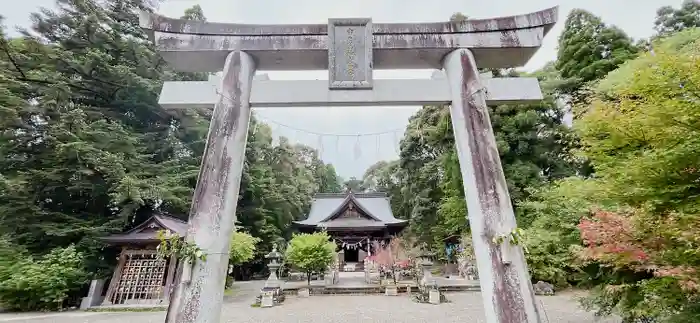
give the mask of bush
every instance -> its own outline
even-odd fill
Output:
[[[321,273],[325,272],[329,265],[333,263],[335,256],[336,244],[331,241],[329,236],[324,231],[311,234],[295,234],[291,240],[286,250],[286,261],[296,268],[306,273],[307,277],[307,281],[310,285],[311,275],[314,273]]]
[[[71,293],[78,291],[87,282],[87,276],[83,268],[83,255],[77,251],[73,245],[65,248],[56,248],[39,260],[35,260],[30,257],[16,257],[7,261],[0,258],[0,262],[7,265],[0,267],[0,301],[4,307],[10,310],[24,311],[45,310],[55,310],[63,308],[64,303]]]
[[[254,258],[257,244],[261,240],[245,232],[234,232],[231,239],[230,250],[230,264],[237,266],[249,261]]]
[[[571,245],[562,242],[564,241],[560,232],[550,231],[537,228],[530,228],[525,231],[524,238],[524,244],[528,251],[525,255],[530,272],[531,277],[533,281],[544,281],[549,282],[559,287],[564,287],[569,285],[570,278],[578,271],[574,255],[571,251]]]

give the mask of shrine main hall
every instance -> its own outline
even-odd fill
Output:
[[[295,226],[300,233],[310,233],[318,231],[326,231],[337,244],[340,266],[346,270],[363,270],[365,258],[373,254],[376,243],[386,243],[394,236],[400,233],[407,226],[407,221],[395,218],[392,212],[389,197],[384,193],[359,193],[348,192],[344,193],[319,193],[314,196],[309,214],[305,220],[293,222]]]

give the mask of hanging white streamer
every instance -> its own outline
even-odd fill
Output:
[[[356,140],[354,150],[355,160],[358,160],[361,156],[360,135],[359,137],[359,134],[356,138]]]
[[[377,159],[381,159],[380,152],[380,146],[381,140],[380,142],[381,135],[377,135],[376,138],[375,144],[376,146],[376,157]]]
[[[311,131],[283,124],[276,121],[258,117],[259,123],[266,123],[274,125],[273,130],[273,145],[279,145],[280,129],[285,128],[293,131],[293,136],[287,137],[291,144],[300,144],[299,134],[313,135],[317,136],[317,140],[319,156],[325,152],[324,141],[323,137],[331,137],[335,138],[335,149],[336,153],[340,153],[340,141],[341,137],[354,137],[356,140],[354,147],[354,156],[356,160],[360,158],[362,153],[361,137],[375,137],[375,152],[379,159],[381,152],[381,136],[385,134],[393,134],[393,146],[396,153],[400,154],[400,139],[399,132],[403,132],[403,129],[395,129],[384,131],[371,133],[349,134],[326,133]]]
[[[323,136],[321,135],[317,135],[318,145],[319,159],[322,159],[324,151],[323,140]]]
[[[395,130],[395,132],[393,132],[394,142],[393,140],[393,145],[396,153],[400,155],[400,142],[398,138],[398,134]]]

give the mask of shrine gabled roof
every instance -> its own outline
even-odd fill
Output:
[[[187,222],[171,216],[159,213],[152,216],[141,224],[126,232],[103,237],[101,239],[109,243],[115,244],[128,243],[148,243],[158,241],[157,232],[161,230],[168,230],[174,234],[183,237],[186,235],[188,227]]]
[[[324,226],[324,222],[327,226],[356,227],[363,227],[382,226],[396,224],[404,224],[406,220],[396,219],[392,213],[389,199],[385,193],[322,193],[315,196],[308,216],[306,220],[294,222],[300,225]],[[348,202],[354,202],[357,207],[370,218],[368,219],[335,219],[334,217]]]

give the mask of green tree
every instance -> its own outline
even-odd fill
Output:
[[[355,193],[361,193],[366,191],[366,189],[363,185],[363,180],[355,177],[351,177],[343,183],[343,186],[351,191]]]
[[[654,55],[648,54],[625,65],[600,82],[588,113],[577,126],[580,133],[586,156],[595,166],[597,177],[605,182],[608,196],[625,204],[639,206],[645,205],[659,211],[670,209],[678,210],[688,208],[694,213],[697,209],[693,201],[697,201],[697,179],[699,174],[694,171],[697,165],[698,137],[700,130],[700,106],[695,98],[698,88],[698,74],[695,68],[696,60],[698,29],[693,29],[680,33],[657,46]]]
[[[8,266],[0,266],[0,303],[6,308],[12,310],[32,311],[41,310],[55,310],[63,308],[68,297],[81,289],[82,285],[86,282],[87,275],[83,268],[82,259],[83,255],[76,251],[76,247],[70,246],[66,248],[54,249],[48,254],[37,260],[22,255],[18,257]],[[0,257],[0,263],[6,262]]]
[[[330,164],[327,164],[319,168],[317,177],[319,181],[319,192],[324,193],[338,193],[342,191],[341,183],[341,179],[337,174],[334,166]]]
[[[420,110],[411,118],[401,146],[400,158],[397,168],[383,176],[389,178],[400,188],[392,190],[392,201],[395,215],[410,220],[409,231],[421,244],[425,244],[444,257],[444,242],[459,237],[467,227],[463,182],[456,152],[454,148],[454,138],[449,112],[446,107],[428,106]],[[551,64],[542,70],[531,74],[539,79],[545,95],[544,101],[533,104],[512,104],[489,107],[490,114],[496,140],[511,198],[516,207],[530,195],[528,188],[544,185],[549,181],[569,176],[580,170],[583,163],[571,155],[577,141],[570,129],[563,124],[564,111],[555,96],[556,88],[561,79]],[[375,181],[380,171],[370,170],[367,175],[368,181]],[[523,226],[529,225],[524,217],[518,223]],[[497,75],[518,76],[512,72]]]
[[[206,73],[184,73],[171,71],[138,25],[138,11],[152,9],[141,0],[61,0],[54,10],[45,9],[31,16],[35,23],[30,32],[10,40],[3,33],[0,45],[0,235],[5,235],[11,244],[38,258],[51,249],[73,245],[85,256],[86,271],[100,275],[108,273],[113,257],[97,237],[128,229],[141,223],[155,211],[163,211],[183,217],[188,213],[208,130],[208,115],[186,111],[172,116],[157,104],[163,80],[206,80]],[[315,150],[281,140],[279,145],[273,145],[269,128],[252,118],[237,214],[244,230],[260,240],[253,260],[241,266],[247,273],[265,271],[264,258],[273,242],[291,237],[290,223],[307,213],[313,193],[322,189],[337,190],[333,167],[322,162]],[[186,19],[206,20],[200,9],[195,8],[188,13]]]
[[[186,20],[199,21],[203,22],[207,20],[202,9],[200,5],[197,4],[185,10],[184,15],[180,18]],[[201,72],[175,72],[175,78],[182,81],[206,81],[209,77],[209,73]],[[193,119],[185,121],[194,122],[195,125],[201,125],[197,128],[202,128],[201,124],[206,124],[208,129],[208,122],[203,122],[202,117],[192,113],[187,113],[185,116],[189,119]],[[203,135],[206,136],[206,133]]]
[[[307,282],[310,286],[311,276],[314,273],[324,273],[333,262],[335,258],[336,244],[330,240],[330,236],[324,232],[319,232],[311,234],[295,234],[290,241],[285,253],[285,261],[303,272],[307,274]]]
[[[560,91],[571,96],[573,103],[581,102],[583,93],[577,93],[585,83],[601,78],[624,62],[636,56],[638,49],[633,45],[632,40],[625,32],[614,26],[608,26],[598,17],[587,11],[580,9],[573,9],[565,20],[564,30],[559,38],[558,57],[556,63],[556,68],[567,82],[561,84]]]
[[[533,224],[526,230],[526,243],[536,251],[527,256],[534,274],[559,281],[565,275],[571,280],[596,286],[583,304],[603,315],[617,313],[626,321],[653,318],[661,322],[690,322],[700,315],[696,304],[700,296],[700,279],[695,268],[699,265],[697,230],[700,211],[698,198],[700,174],[697,169],[700,146],[700,107],[696,94],[700,88],[699,67],[700,29],[687,29],[655,43],[654,53],[646,53],[622,65],[595,85],[587,108],[575,125],[581,144],[579,153],[590,161],[596,172],[593,178],[572,178],[535,191],[521,209]]]
[[[666,36],[676,32],[695,27],[700,27],[700,1],[696,0],[684,0],[679,8],[676,9],[671,6],[664,6],[658,9],[654,23],[655,29],[658,36]]]
[[[200,5],[197,4],[185,10],[184,14],[181,18],[181,19],[198,21],[206,21],[206,18],[202,9]]]
[[[232,265],[237,266],[249,261],[254,258],[255,254],[256,246],[260,241],[260,239],[252,236],[245,232],[236,231],[232,236],[230,246],[229,263]]]

